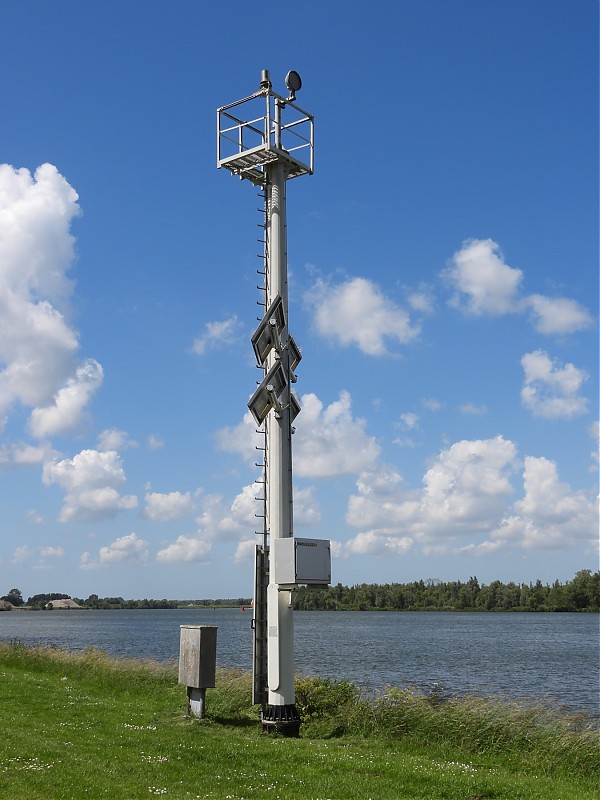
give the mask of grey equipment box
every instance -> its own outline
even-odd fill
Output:
[[[331,552],[329,540],[313,539],[291,537],[289,538],[276,538],[271,540],[270,545],[274,554],[274,572],[273,581],[281,587],[292,587],[303,584],[312,585],[328,585],[331,581]]]
[[[180,625],[179,684],[194,688],[214,688],[216,684],[215,678],[216,674],[216,651],[217,627],[205,625]]]

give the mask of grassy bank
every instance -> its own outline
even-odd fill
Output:
[[[255,709],[249,705],[250,689],[248,675],[220,671],[217,689],[208,691],[206,721],[188,720],[183,716],[185,689],[177,685],[175,665],[113,659],[95,650],[75,655],[56,650],[0,645],[0,724],[4,735],[0,756],[0,796],[18,800],[59,800],[110,797],[114,800],[136,800],[162,794],[168,798],[274,798],[322,800],[444,798],[451,800],[485,800],[492,798],[585,800],[598,797],[598,738],[582,719],[564,719],[544,710],[472,700],[458,702],[393,690],[369,702],[352,685],[309,679],[298,680],[297,702],[304,719],[300,740],[277,738],[260,733]]]

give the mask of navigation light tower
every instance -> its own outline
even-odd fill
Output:
[[[295,538],[293,522],[292,451],[293,422],[301,408],[290,386],[297,381],[294,372],[301,358],[300,351],[289,332],[286,224],[286,184],[289,179],[313,173],[314,118],[294,102],[302,83],[297,71],[289,71],[285,81],[289,94],[285,97],[273,91],[268,70],[262,70],[259,89],[253,95],[217,109],[217,164],[258,187],[263,201],[261,228],[264,233],[262,238],[260,302],[264,313],[251,341],[263,377],[248,404],[263,440],[261,445],[264,495],[261,499],[262,541],[256,547],[255,566],[253,633],[253,703],[261,705],[262,726],[289,735],[297,735],[301,723],[295,705],[292,591],[299,584],[326,584],[330,582],[330,542],[324,540]]]

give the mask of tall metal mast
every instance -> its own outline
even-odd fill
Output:
[[[259,91],[250,96],[217,110],[217,164],[260,187],[264,201],[264,271],[263,301],[265,313],[251,339],[258,363],[265,375],[248,403],[264,441],[264,489],[263,540],[256,548],[253,628],[254,632],[253,702],[262,705],[262,725],[288,735],[297,735],[301,721],[295,708],[292,591],[298,583],[328,583],[330,579],[330,543],[322,540],[294,539],[292,471],[292,423],[301,408],[290,386],[296,380],[294,371],[302,356],[288,330],[288,292],[286,214],[286,184],[289,179],[313,172],[313,117],[295,104],[295,93],[302,87],[299,75],[292,70],[285,78],[289,94],[286,98],[273,92],[268,71],[263,69]],[[281,120],[285,109],[286,121]]]

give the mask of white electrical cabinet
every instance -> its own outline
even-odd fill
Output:
[[[313,539],[291,537],[272,539],[270,545],[273,550],[273,558],[272,562],[274,569],[273,582],[284,588],[293,587],[303,584],[314,585],[328,585],[331,581],[331,552],[329,540]]]

